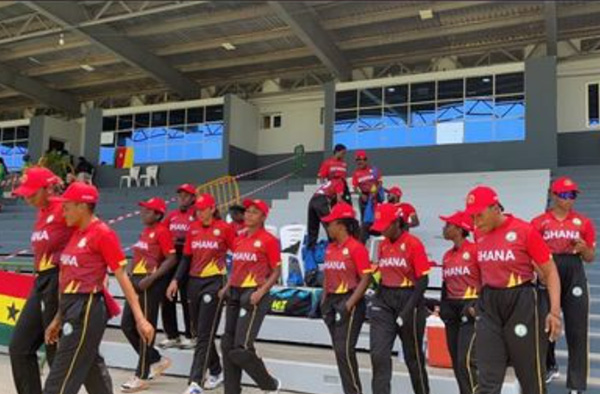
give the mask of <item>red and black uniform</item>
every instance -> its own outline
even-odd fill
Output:
[[[347,175],[348,177],[347,163],[343,160],[338,159],[335,157],[330,157],[322,163],[318,173],[318,177],[322,179],[328,180],[332,180],[336,179],[341,181],[343,185],[342,199],[347,203],[351,203],[351,198],[349,189],[346,180]]]
[[[468,308],[474,308],[481,288],[481,276],[477,258],[477,247],[466,239],[460,247],[453,247],[444,254],[442,271],[443,279],[443,286],[440,316],[445,324],[448,347],[452,360],[454,372],[461,394],[473,394],[478,384],[475,344],[475,320]]]
[[[546,392],[544,377],[544,343],[548,338],[544,330],[545,316],[541,316],[538,306],[538,291],[532,283],[535,277],[534,265],[542,265],[551,261],[550,250],[538,232],[529,224],[510,215],[505,215],[504,222],[498,227],[488,233],[476,232],[477,258],[481,273],[482,289],[477,305],[476,346],[478,350],[479,384],[479,393],[483,394],[500,393],[508,363],[512,364],[524,393],[539,394]]]
[[[589,370],[588,334],[589,316],[589,295],[588,284],[583,262],[581,256],[574,252],[574,242],[579,239],[584,240],[588,247],[595,248],[596,240],[596,232],[592,221],[583,215],[575,211],[571,211],[564,219],[558,219],[551,210],[533,219],[532,225],[540,234],[551,250],[555,262],[557,266],[561,284],[561,305],[563,312],[566,339],[568,347],[568,362],[567,387],[571,390],[585,391],[587,387],[587,378]],[[554,353],[555,343],[551,342],[548,354],[547,367],[556,367]]]
[[[383,201],[378,191],[382,176],[380,170],[372,166],[368,165],[363,169],[356,169],[353,174],[352,179],[352,185],[360,191],[360,196],[358,200],[362,224],[361,233],[361,240],[364,244],[368,240],[370,225],[364,223],[364,212],[370,198],[374,199],[373,203],[379,203]]]
[[[370,338],[373,372],[372,391],[376,393],[389,394],[391,390],[392,364],[391,355],[394,342],[397,336],[401,339],[404,359],[410,374],[412,386],[416,394],[429,394],[429,385],[423,350],[423,342],[427,313],[423,293],[427,285],[427,279],[431,266],[423,245],[420,239],[404,231],[395,241],[386,238],[380,244],[376,269],[381,273],[381,283],[371,308],[371,323]],[[424,288],[417,291],[417,286],[421,287],[424,283]]]
[[[98,352],[108,318],[103,292],[104,284],[108,269],[115,271],[126,265],[126,260],[116,233],[100,220],[94,219],[84,230],[75,230],[60,258],[60,277],[59,282],[60,300],[59,311],[62,323],[62,333],[53,364],[44,387],[43,394],[77,394],[83,384],[89,393],[100,394],[113,394],[112,383],[102,356]]]
[[[147,320],[156,328],[157,324],[159,306],[165,294],[169,278],[160,278],[145,290],[140,290],[138,286],[141,281],[156,271],[169,255],[173,255],[175,251],[171,233],[164,224],[160,223],[145,228],[142,232],[139,239],[133,247],[133,257],[131,275],[131,280],[137,292],[141,308]],[[148,379],[151,365],[161,360],[161,355],[155,348],[153,343],[147,343],[141,339],[137,329],[135,319],[129,303],[126,302],[121,322],[122,331],[136,352],[139,356],[136,372],[136,376],[144,380]]]
[[[368,275],[372,272],[367,249],[355,238],[349,237],[343,244],[331,242],[326,249],[323,267],[324,271],[324,290],[326,296],[322,306],[322,315],[331,337],[344,393],[349,394],[360,394],[362,391],[355,349],[362,325],[365,319],[366,306],[363,298],[350,312],[346,308],[346,303],[364,275]]]
[[[181,259],[183,255],[183,249],[186,237],[191,225],[196,219],[196,208],[193,206],[185,210],[177,209],[169,212],[164,221],[172,235],[177,257],[177,265],[181,264]],[[162,302],[162,319],[164,331],[169,339],[174,339],[179,338],[179,333],[176,310],[177,300],[171,301],[165,296]],[[187,283],[184,281],[179,284],[179,296],[183,311],[185,330],[184,334],[186,338],[192,338],[192,333],[187,296]],[[173,278],[177,270],[176,266],[171,273],[166,276],[170,279]]]
[[[34,269],[36,276],[33,288],[21,312],[13,333],[9,349],[13,375],[16,389],[19,394],[38,394],[42,392],[37,354],[37,350],[44,344],[44,332],[58,311],[58,271],[60,256],[73,232],[65,223],[61,203],[51,202],[48,207],[39,210],[31,238],[31,244],[34,257]],[[46,346],[46,353],[50,366],[53,362],[56,346]]]
[[[317,190],[309,202],[308,209],[307,229],[308,237],[307,244],[309,248],[314,247],[318,239],[319,231],[321,223],[321,219],[329,214],[333,205],[338,202],[336,197],[344,192],[344,182],[338,178],[334,178],[323,183]]]
[[[234,241],[232,271],[230,279],[231,289],[227,300],[225,329],[221,341],[225,377],[224,394],[240,394],[242,371],[246,372],[262,390],[273,391],[277,389],[278,382],[268,372],[262,360],[256,353],[254,343],[266,315],[270,309],[271,299],[270,295],[266,294],[257,305],[252,305],[249,298],[257,288],[265,283],[275,268],[279,267],[281,261],[279,240],[263,228],[252,234],[243,234]]]
[[[179,284],[186,277],[190,310],[194,331],[197,340],[189,380],[203,386],[206,371],[209,370],[212,376],[218,376],[222,371],[221,365],[214,341],[217,329],[219,325],[223,304],[219,298],[218,293],[225,283],[226,265],[226,257],[227,251],[232,249],[235,237],[234,229],[222,220],[214,220],[207,227],[197,220],[191,226],[184,245],[182,262],[177,271],[176,277]]]

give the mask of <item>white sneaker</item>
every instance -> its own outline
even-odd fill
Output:
[[[146,390],[150,387],[149,386],[147,382],[141,379],[139,379],[136,375],[129,380],[121,385],[121,392],[126,393],[133,393],[141,391]]]
[[[202,388],[196,383],[194,382],[192,382],[189,386],[184,392],[183,394],[202,394],[203,392]]]
[[[155,379],[161,376],[167,369],[171,367],[172,363],[172,360],[167,357],[163,356],[162,356],[160,360],[150,365],[150,370],[148,379],[151,380]]]
[[[279,394],[282,387],[282,384],[281,380],[277,379],[276,378],[277,382],[277,386],[276,390],[272,391],[265,390],[264,393],[265,394]]]
[[[158,346],[161,348],[166,349],[171,348],[178,347],[180,343],[180,339],[178,336],[177,338],[171,339],[167,338],[160,342]]]
[[[223,373],[221,373],[217,375],[209,375],[206,380],[204,384],[204,389],[209,390],[213,390],[217,388],[224,383],[224,378]]]
[[[194,349],[196,345],[196,339],[194,338],[189,338],[185,337],[179,341],[179,348],[182,349]]]

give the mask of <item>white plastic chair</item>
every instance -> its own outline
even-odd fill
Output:
[[[139,178],[140,182],[144,184],[144,186],[148,187],[152,186],[153,181],[155,186],[158,186],[158,174],[159,166],[157,165],[152,165],[147,167],[146,168],[146,172],[145,174],[140,176]]]
[[[142,169],[138,166],[134,166],[129,169],[129,175],[125,175],[121,176],[119,186],[121,189],[123,181],[126,181],[128,189],[130,187],[133,180],[138,188],[140,185],[140,169]]]
[[[304,244],[304,241],[307,230],[306,226],[301,224],[285,225],[280,230],[280,235],[281,249],[283,250],[295,244],[299,243],[298,249],[296,253],[282,253],[282,268],[281,281],[284,286],[286,285],[289,274],[291,261],[296,260],[299,266],[302,278],[304,279],[305,272],[304,267],[304,263],[302,257],[302,248]]]

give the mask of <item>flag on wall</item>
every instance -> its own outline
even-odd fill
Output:
[[[20,315],[28,295],[32,288],[34,283],[34,275],[20,274],[0,271],[0,345],[6,346],[10,343],[10,339],[15,326]]]
[[[122,168],[127,169],[133,167],[134,156],[134,152],[133,147],[117,147],[115,151],[115,168]]]

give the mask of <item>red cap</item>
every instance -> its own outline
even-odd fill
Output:
[[[209,208],[213,208],[216,206],[216,202],[214,198],[211,194],[205,193],[206,194],[201,194],[197,199],[195,205],[197,209],[203,210]]]
[[[99,198],[99,194],[97,189],[95,186],[81,182],[72,182],[66,190],[61,196],[52,198],[53,201],[66,202],[91,203],[96,203]]]
[[[403,194],[401,189],[397,186],[391,187],[393,188],[388,189],[387,193],[393,195],[397,196],[397,197],[401,198]]]
[[[468,215],[461,211],[458,211],[453,214],[449,216],[439,216],[440,219],[445,222],[456,226],[467,231],[473,231],[473,225],[472,218]]]
[[[367,159],[367,155],[365,150],[357,150],[355,154],[355,159]]]
[[[378,205],[375,211],[375,219],[373,224],[371,227],[371,231],[380,233],[387,229],[393,222],[399,218],[403,218],[402,213],[402,209],[397,205],[389,203],[383,203]]]
[[[160,198],[156,197],[153,197],[146,201],[139,202],[138,205],[146,208],[160,213],[163,214],[166,212],[166,204],[164,200]]]
[[[329,214],[321,218],[321,221],[325,223],[329,223],[336,220],[345,219],[353,219],[357,216],[352,206],[346,203],[339,203],[334,206]]]
[[[464,212],[465,214],[470,215],[479,214],[487,208],[493,205],[500,203],[498,196],[495,190],[487,186],[478,186],[470,191],[467,197],[466,208]]]
[[[196,189],[194,186],[194,185],[186,183],[187,184],[183,184],[178,187],[177,192],[182,192],[182,191],[192,195],[196,195]]]
[[[251,200],[252,199],[247,199],[243,201],[243,206],[247,209],[252,206],[254,206],[265,214],[265,216],[268,216],[269,211],[269,207],[265,201],[257,199]]]
[[[13,191],[14,195],[25,197],[29,197],[36,193],[40,189],[51,185],[60,182],[60,179],[50,170],[44,167],[32,167],[27,169],[21,177],[19,186]]]
[[[557,193],[572,192],[579,192],[578,184],[571,179],[567,177],[560,177],[553,182],[551,186],[551,192],[557,194]]]

